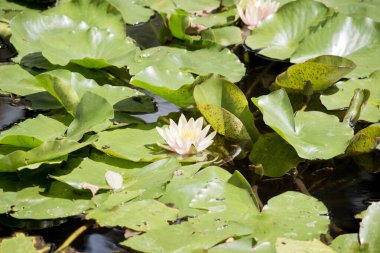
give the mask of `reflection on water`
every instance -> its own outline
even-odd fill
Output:
[[[25,118],[25,114],[26,114],[25,110],[12,106],[9,103],[9,98],[5,97],[0,97],[0,130],[6,128],[16,122],[21,120]]]

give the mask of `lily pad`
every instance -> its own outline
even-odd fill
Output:
[[[278,238],[276,242],[276,252],[279,253],[290,253],[294,252],[301,253],[338,253],[320,241],[316,239],[312,241],[302,241],[285,238]]]
[[[367,76],[374,71],[380,68],[380,65],[378,61],[380,46],[378,42],[380,38],[380,27],[378,23],[368,18],[352,17],[339,14],[328,19],[318,30],[306,37],[291,57],[291,62],[298,63],[322,55],[335,55],[344,57],[350,59],[356,64],[357,68],[348,75],[348,77],[360,77]]]
[[[165,142],[154,127],[148,127],[140,126],[138,127],[112,130],[99,133],[99,139],[94,144],[95,148],[113,156],[137,162],[140,161],[149,162],[159,160],[168,157],[167,153],[160,150],[154,149],[155,144]]]
[[[42,47],[41,51],[44,57],[54,64],[63,65],[61,66],[67,65],[70,61],[79,65],[89,68],[103,68],[109,66],[123,67],[132,61],[138,49],[134,44],[133,40],[120,35],[116,35],[109,31],[93,27],[86,29],[80,28],[63,33],[47,34],[42,34],[40,37],[40,43]],[[119,50],[114,50],[116,48]]]
[[[111,120],[114,116],[114,111],[112,106],[108,103],[106,99],[102,97],[90,92],[86,92],[82,97],[76,109],[74,121],[68,126],[67,133],[68,138],[75,140],[80,140],[83,135],[87,132],[93,131],[97,133],[108,128],[112,124]]]
[[[152,92],[161,97],[182,107],[186,107],[193,104],[192,94],[194,78],[192,74],[203,76],[214,73],[224,76],[229,80],[233,82],[239,81],[243,76],[245,71],[243,66],[236,56],[227,49],[220,51],[216,49],[204,49],[193,51],[187,51],[183,49],[164,47],[157,47],[142,51],[139,57],[135,61],[128,66],[133,77],[131,83]],[[223,60],[223,65],[217,64]]]
[[[121,243],[121,245],[127,246],[139,251],[146,252],[176,252],[190,253],[196,251],[194,250],[205,251],[218,243],[231,237],[249,234],[250,229],[238,223],[224,221],[217,218],[213,215],[203,215],[196,218],[189,218],[188,222],[183,222],[177,225],[168,226],[161,227],[157,229],[151,230],[144,234],[139,236],[130,237],[127,241]],[[176,238],[176,240],[168,240],[168,238]]]
[[[341,57],[329,55],[330,56],[322,56],[311,59],[303,63],[296,64],[290,67],[284,72],[277,76],[276,80],[276,84],[281,87],[294,91],[304,91],[307,85],[311,85],[313,91],[325,90],[354,69],[355,65],[352,61]]]
[[[2,239],[0,243],[0,252],[2,252],[7,253],[5,252],[22,253],[26,252],[33,253],[38,253],[49,252],[50,248],[50,245],[43,242],[42,238],[35,236],[26,236],[25,234],[21,233],[16,233],[13,237],[9,238]]]
[[[74,115],[76,108],[80,102],[80,98],[88,91],[105,98],[111,105],[115,105],[115,104],[131,97],[139,96],[143,96],[144,94],[136,90],[127,87],[106,85],[99,86],[94,80],[84,78],[81,74],[64,70],[54,70],[35,76],[41,86],[44,88],[62,104],[70,114]],[[126,110],[124,105],[122,110]]]
[[[63,136],[67,128],[64,124],[58,121],[40,114],[36,118],[28,119],[18,124],[14,125],[11,129],[1,132],[0,137],[0,144],[6,144],[14,146],[29,148],[33,148],[38,146],[47,141]]]
[[[294,116],[290,101],[285,91],[282,89],[271,93],[271,94],[252,99],[255,105],[263,112],[264,122],[273,129],[291,145],[293,146],[301,158],[310,159],[329,159],[343,153],[349,144],[349,140],[353,137],[353,130],[345,123],[340,122],[336,116],[329,115],[318,111],[297,112]]]
[[[349,107],[352,98],[354,94],[355,89],[366,89],[370,91],[370,95],[368,100],[361,112],[359,119],[371,122],[378,122],[380,119],[380,89],[378,84],[380,80],[380,71],[376,71],[370,75],[370,77],[363,79],[351,79],[347,81],[343,81],[338,83],[334,86],[324,92],[320,98],[322,103],[328,110],[332,110],[341,109]]]
[[[212,77],[197,85],[194,90],[194,98],[199,109],[206,119],[217,132],[230,138],[255,141],[258,137],[258,131],[254,124],[253,116],[249,109],[248,102],[244,94],[237,86],[223,78]],[[213,97],[209,95],[213,93]]]
[[[263,209],[261,215],[257,216],[257,217],[252,225],[253,233],[257,242],[253,249],[259,250],[267,250],[264,252],[274,252],[275,243],[279,237],[285,237],[298,240],[306,240],[319,239],[320,235],[326,233],[328,229],[329,221],[327,214],[327,208],[320,202],[312,197],[296,192],[286,192],[269,200],[267,205]]]
[[[20,65],[15,64],[11,65],[0,65],[0,77],[1,75],[0,84],[0,93],[11,93],[19,95],[24,96],[35,93],[44,91],[44,89],[39,86],[33,75],[28,72],[20,67]]]
[[[358,234],[344,234],[339,236],[333,240],[330,247],[334,249],[338,252],[350,253],[367,252],[365,251],[361,251],[359,242],[358,241]]]
[[[258,141],[253,144],[253,147],[249,157],[251,162],[252,162],[256,173],[271,177],[279,177],[284,175],[290,170],[298,165],[304,159],[299,158],[296,152],[293,147],[288,144],[282,137],[275,133],[268,133],[259,137]],[[273,159],[274,156],[277,159]]]
[[[288,59],[296,49],[302,40],[309,35],[311,27],[315,26],[325,19],[329,13],[329,9],[321,3],[310,0],[301,0],[299,1],[294,1],[282,6],[272,17],[265,20],[255,29],[252,32],[250,36],[248,36],[245,43],[252,49],[262,49],[258,52],[265,56],[280,59]]]
[[[380,123],[379,123],[368,126],[368,127],[361,130],[357,133],[355,135],[352,139],[346,151],[347,154],[351,155],[355,155],[372,152],[375,149],[379,142],[377,139],[380,135]]]
[[[148,21],[150,17],[154,15],[154,11],[151,9],[145,7],[141,4],[139,4],[139,1],[134,1],[114,0],[107,0],[110,4],[114,6],[116,9],[120,11],[123,17],[124,21],[128,24],[135,25],[135,24]]]
[[[105,208],[98,208],[89,212],[85,219],[94,219],[102,226],[117,226],[126,227],[138,231],[147,231],[159,228],[167,225],[169,221],[177,219],[178,210],[173,208],[168,207],[160,202],[152,199],[146,199],[148,200],[135,201],[124,203],[121,205]]]
[[[82,159],[73,159],[69,160],[67,164],[63,169],[57,170],[53,173],[50,177],[67,184],[77,189],[83,189],[83,184],[86,183],[97,186],[100,189],[110,189],[110,188],[106,181],[104,176],[107,171],[111,171],[116,172],[122,175],[126,178],[130,177],[137,168],[140,168],[145,164],[132,162],[124,160],[123,163],[116,164],[112,164],[101,162],[99,162],[89,158]]]

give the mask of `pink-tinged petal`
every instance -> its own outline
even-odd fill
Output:
[[[180,132],[182,132],[183,128],[187,125],[187,121],[185,116],[183,115],[185,114],[181,114],[178,124],[179,133]]]
[[[211,125],[207,125],[201,132],[199,135],[199,141],[200,141],[205,138],[208,132],[209,132],[210,126]]]
[[[214,131],[201,141],[196,147],[198,152],[200,152],[207,148],[208,147],[213,143],[213,139],[215,136],[217,132],[215,131]]]

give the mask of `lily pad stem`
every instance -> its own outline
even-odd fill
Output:
[[[89,222],[89,223],[83,225],[74,231],[63,243],[54,253],[58,253],[60,252],[69,246],[74,241],[86,230],[91,226],[93,225],[93,222]]]

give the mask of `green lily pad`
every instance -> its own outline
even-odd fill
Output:
[[[294,252],[301,253],[337,253],[336,251],[327,246],[327,245],[316,239],[312,241],[304,241],[296,240],[285,238],[278,238],[276,242],[276,252],[279,253],[290,253]]]
[[[108,2],[121,12],[122,15],[125,22],[132,25],[139,23],[149,21],[150,17],[154,15],[154,11],[139,4],[139,1],[134,1],[114,0],[107,0]]]
[[[18,124],[14,125],[11,129],[1,132],[0,137],[0,144],[6,144],[14,146],[29,148],[33,148],[38,146],[46,141],[53,140],[58,137],[62,137],[64,134],[67,128],[64,124],[58,121],[40,114],[36,118],[28,119]]]
[[[380,244],[380,236],[379,232],[380,224],[380,202],[374,202],[368,207],[367,212],[362,220],[359,232],[359,236],[361,247],[363,247],[367,249],[369,253],[376,252],[377,252],[379,248],[378,247]]]
[[[11,23],[12,36],[10,40],[13,45],[14,45],[18,52],[18,59],[20,59],[28,54],[36,52],[41,52],[42,48],[40,42],[40,36],[45,33],[66,33],[76,28],[76,26],[79,24],[66,16],[61,15],[57,15],[47,16],[32,12],[24,12],[12,19]]]
[[[296,64],[288,68],[287,70],[276,77],[276,84],[283,88],[289,89],[292,91],[303,91],[307,85],[311,85],[313,91],[325,90],[354,69],[355,65],[352,61],[338,56],[329,55],[327,56],[322,56],[311,59],[303,63]]]
[[[237,223],[218,219],[216,215],[204,215],[194,218],[189,218],[187,222],[183,222],[177,225],[168,226],[164,226],[157,229],[151,230],[144,234],[130,238],[126,241],[120,244],[139,251],[146,252],[178,252],[189,253],[197,250],[201,252],[206,250],[218,243],[231,237],[249,234],[249,228]],[[168,240],[168,238],[176,238],[176,240]]]
[[[318,29],[312,34],[306,37],[291,57],[291,62],[298,63],[322,55],[335,55],[344,57],[351,60],[356,64],[357,68],[348,75],[348,77],[360,77],[367,76],[374,71],[379,69],[380,65],[378,61],[380,46],[378,42],[380,38],[380,27],[377,22],[367,18],[354,17],[350,17],[341,14],[333,16],[329,19]]]
[[[43,192],[44,189],[37,186],[26,187],[18,190],[16,194],[16,200],[12,208],[12,217],[19,219],[37,219],[41,220],[48,219],[53,219],[67,217],[80,214],[92,207],[93,205],[90,199],[91,195],[87,193],[76,192],[73,188],[59,182],[53,182],[47,192]]]
[[[99,139],[94,143],[94,147],[110,155],[121,158],[137,162],[140,161],[149,162],[159,160],[168,157],[167,153],[160,150],[154,150],[153,146],[158,142],[160,143],[165,142],[154,127],[146,127],[140,126],[138,127],[112,130],[99,133]]]
[[[257,250],[267,250],[264,252],[275,252],[275,245],[277,238],[282,237],[299,240],[306,240],[319,239],[320,235],[326,233],[328,229],[329,221],[327,214],[327,208],[315,198],[296,192],[286,192],[269,200],[267,205],[263,209],[261,215],[257,216],[251,226],[257,243],[253,248]]]
[[[242,42],[242,35],[241,31],[238,27],[232,26],[227,26],[225,27],[209,29],[206,30],[201,32],[201,36],[203,40],[211,41],[223,46],[228,46],[232,45],[239,44]]]
[[[64,15],[77,22],[82,23],[82,27],[85,24],[91,27],[96,27],[100,29],[108,30],[112,33],[116,35],[120,35],[125,33],[125,25],[121,13],[111,4],[107,1],[99,0],[64,0],[59,2],[59,3],[56,7],[48,9],[47,11],[43,12],[46,15]]]
[[[22,150],[18,150],[14,151],[12,149],[6,150],[1,150],[6,152],[0,156],[0,172],[13,172],[27,168],[32,169],[38,168],[41,164],[46,163],[58,163],[66,159],[66,155],[72,152],[88,145],[92,143],[96,140],[97,136],[92,136],[83,142],[79,143],[71,140],[61,139],[63,140],[52,140],[44,142],[40,145],[34,148],[27,151]]]
[[[40,37],[40,43],[42,47],[41,51],[44,57],[54,64],[63,65],[61,66],[67,65],[70,61],[79,65],[89,68],[103,68],[109,66],[123,67],[132,61],[138,49],[134,44],[132,39],[117,35],[107,30],[102,30],[95,27],[86,29],[80,28],[65,33],[51,34],[42,34]]]
[[[99,86],[94,80],[84,78],[81,74],[64,70],[55,70],[46,72],[35,77],[43,87],[63,105],[70,114],[75,115],[75,111],[80,101],[80,98],[88,91],[105,98],[111,105],[113,105],[126,99],[137,96],[143,96],[144,94],[136,90],[127,87],[106,85]],[[122,110],[126,110],[124,105]]]
[[[285,91],[282,89],[271,93],[271,94],[251,99],[263,114],[264,122],[273,129],[291,145],[292,145],[301,158],[310,159],[329,159],[343,153],[349,144],[349,140],[353,137],[353,131],[346,123],[340,122],[336,116],[329,115],[318,111],[306,111],[308,112],[299,111],[294,116],[290,101]]]
[[[315,26],[320,22],[325,19],[329,13],[329,9],[322,4],[311,0],[302,0],[288,3],[280,8],[272,17],[265,20],[255,29],[252,32],[250,36],[248,36],[245,43],[252,49],[262,49],[258,52],[265,56],[280,59],[285,59],[289,58],[299,45],[302,40],[309,35],[311,27]]]
[[[251,140],[255,141],[258,137],[258,131],[254,124],[253,116],[249,109],[248,102],[243,92],[234,84],[224,79],[216,77],[212,77],[197,85],[194,90],[194,98],[199,109],[206,119],[217,132],[230,138],[247,140]],[[210,94],[214,94],[211,97]]]
[[[225,11],[216,13],[212,13],[208,15],[204,16],[190,16],[190,22],[197,25],[201,25],[209,28],[214,27],[223,26],[232,22],[236,21],[237,17],[237,9],[235,8],[230,8]],[[223,4],[225,4],[225,1],[223,1]]]
[[[106,99],[102,97],[90,92],[86,92],[82,97],[76,109],[75,118],[69,126],[67,130],[67,134],[68,138],[75,140],[79,140],[85,133],[90,131],[99,132],[106,129],[112,124],[111,120],[114,116],[114,111],[112,105],[109,104]]]
[[[293,147],[288,144],[282,137],[275,133],[268,133],[259,137],[258,141],[253,144],[253,147],[249,157],[250,161],[252,162],[256,173],[271,177],[280,177],[286,174],[290,170],[298,165],[304,159],[299,158],[296,152]]]
[[[190,1],[192,2],[185,0],[174,0],[174,5],[175,3],[176,8],[184,10],[190,13],[200,12],[205,11],[210,12],[210,11],[218,8],[220,4],[220,0],[200,0]]]
[[[60,170],[56,170],[50,177],[67,184],[77,189],[83,189],[83,184],[86,183],[97,186],[100,189],[110,189],[110,188],[105,179],[105,173],[108,171],[112,171],[120,174],[126,178],[130,177],[136,169],[140,168],[145,164],[132,162],[124,160],[122,163],[114,164],[106,163],[97,161],[89,158],[83,159],[73,159],[69,160],[67,164],[64,168]]]
[[[380,2],[371,0],[364,0],[360,1],[354,0],[348,0],[344,1],[336,0],[317,0],[320,2],[324,3],[326,6],[334,8],[335,10],[340,12],[349,16],[353,16],[368,17],[376,21],[376,22],[380,22],[380,19],[377,11],[380,7]]]
[[[224,76],[229,80],[233,82],[239,81],[244,74],[244,67],[237,57],[227,49],[220,51],[216,49],[204,49],[193,51],[187,51],[183,49],[164,47],[157,47],[142,51],[140,55],[135,61],[128,66],[133,77],[131,83],[152,92],[161,97],[182,107],[186,107],[193,103],[192,93],[194,78],[192,74],[203,76],[214,73]],[[222,61],[223,65],[218,64]]]
[[[368,100],[366,104],[361,112],[359,119],[371,122],[378,122],[380,119],[380,89],[378,84],[380,80],[380,71],[376,71],[370,75],[370,77],[363,79],[351,79],[347,81],[337,83],[337,84],[324,92],[320,99],[324,106],[329,110],[333,110],[345,108],[349,107],[352,98],[354,94],[355,89],[366,89],[370,91],[370,95]]]
[[[255,239],[253,238],[241,238],[243,239],[234,240],[219,244],[207,251],[210,253],[228,253],[232,252],[237,253],[248,253],[259,252],[255,250],[254,251],[253,247],[256,243]]]
[[[45,244],[42,239],[42,238],[35,236],[26,236],[25,234],[21,233],[17,233],[12,237],[1,240],[0,245],[0,252],[4,252],[5,253],[9,252],[18,253],[22,253],[26,252],[31,253],[38,253],[49,252],[51,247],[49,244]]]
[[[346,253],[350,253],[367,252],[365,251],[361,251],[359,242],[358,241],[358,234],[344,234],[339,236],[333,240],[330,247],[334,249],[338,252]]]
[[[135,201],[124,203],[121,205],[105,208],[98,208],[90,211],[86,217],[86,219],[95,219],[100,226],[117,226],[126,227],[138,231],[147,231],[159,228],[167,225],[168,221],[176,220],[178,211],[177,209],[171,208],[153,199],[146,199],[148,200]]]
[[[44,91],[37,83],[33,75],[26,71],[21,68],[20,65],[15,64],[13,65],[0,65],[0,77],[1,75],[0,84],[0,93],[11,93],[19,95],[24,96],[35,93]]]

